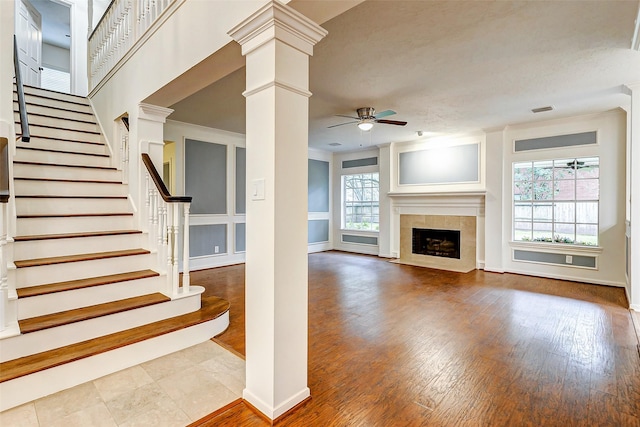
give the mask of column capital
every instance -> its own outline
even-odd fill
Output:
[[[165,123],[166,118],[175,110],[154,105],[143,103],[139,103],[139,118],[162,123]]]
[[[249,17],[228,32],[231,37],[241,45],[244,56],[271,40],[277,39],[311,56],[313,55],[313,46],[327,35],[327,31],[311,20],[290,7],[279,2],[272,0]]]

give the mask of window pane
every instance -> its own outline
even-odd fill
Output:
[[[576,222],[581,223],[587,223],[598,224],[598,202],[580,202],[576,204]]]
[[[569,224],[563,223],[556,223],[554,233],[554,241],[560,243],[564,243],[573,244],[575,239],[575,226],[573,223]]]
[[[538,181],[533,183],[533,195],[535,200],[552,200],[553,196],[553,185],[552,181]]]
[[[577,172],[577,178],[599,178],[599,158],[595,157],[596,158],[585,158],[577,159],[578,161],[584,163],[578,167]]]
[[[514,182],[514,200],[532,200],[532,181],[524,181],[522,182]]]
[[[575,181],[571,180],[562,180],[555,183],[556,188],[555,189],[555,200],[575,200]]]
[[[378,177],[378,173],[371,173],[365,174],[344,175],[342,178],[345,198],[343,204],[345,208],[343,221],[345,228],[349,229],[368,230],[378,230],[378,203],[379,198]]]
[[[516,221],[521,220],[531,220],[532,218],[532,207],[530,203],[522,204],[518,204],[518,202],[515,206],[514,213],[514,218]]]
[[[533,180],[532,170],[533,171],[531,162],[526,162],[522,163],[514,163],[514,181]]]
[[[553,212],[552,208],[552,204],[546,203],[533,203],[533,219],[536,221],[551,221]]]
[[[598,245],[598,229],[597,225],[581,224],[576,224],[576,243],[590,245]]]
[[[532,236],[532,222],[515,222],[514,227],[514,240],[531,240]]]
[[[599,200],[599,179],[583,179],[576,181],[576,200]]]
[[[575,170],[573,166],[574,159],[562,159],[554,161],[554,179],[558,180],[571,179],[575,179]]]
[[[572,202],[568,203],[555,203],[555,207],[554,214],[555,221],[564,222],[575,222],[575,203]]]
[[[551,180],[553,176],[553,161],[539,161],[534,163],[534,168],[533,172],[534,176],[534,180]]]

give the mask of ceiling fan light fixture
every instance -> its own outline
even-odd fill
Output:
[[[373,121],[372,121],[368,119],[364,120],[357,125],[360,130],[365,131],[370,131],[373,127]]]

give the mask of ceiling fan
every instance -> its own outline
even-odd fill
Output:
[[[375,109],[372,107],[364,107],[356,109],[358,117],[342,115],[337,115],[335,116],[354,119],[355,121],[348,122],[330,126],[327,128],[332,128],[344,125],[356,123],[359,128],[364,131],[368,131],[372,128],[374,123],[388,124],[395,125],[404,126],[408,123],[406,121],[384,120],[381,118],[396,114],[396,112],[391,110],[385,110],[375,115]]]

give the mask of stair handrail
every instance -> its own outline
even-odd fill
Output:
[[[14,66],[18,101],[18,105],[20,117],[21,135],[22,142],[30,142],[30,135],[28,119],[27,115],[25,98],[22,78],[19,63],[19,53],[16,34],[13,35],[14,42]]]
[[[4,137],[0,137],[0,203],[5,204],[9,202],[10,195],[9,178],[9,148],[8,139]],[[1,227],[4,224],[0,224]]]
[[[141,153],[141,158],[146,168],[147,174],[146,180],[147,192],[146,202],[149,224],[149,233],[151,241],[157,241],[159,262],[166,258],[168,284],[174,297],[188,294],[190,285],[189,256],[189,216],[190,204],[192,200],[192,196],[175,196],[171,195],[153,163],[148,153]],[[180,291],[179,270],[178,262],[179,256],[180,210],[182,206],[184,220],[183,225],[183,265],[182,288]]]

